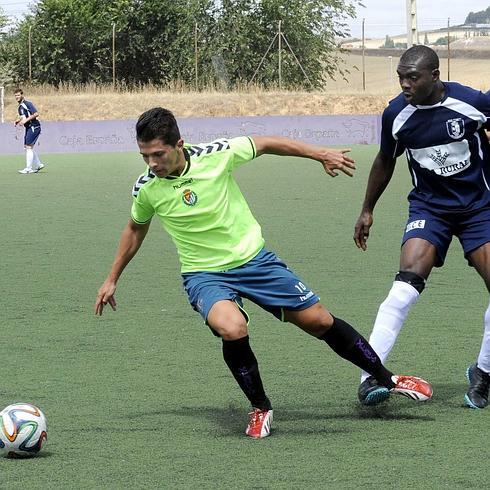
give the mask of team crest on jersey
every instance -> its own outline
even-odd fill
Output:
[[[198,199],[198,198],[195,192],[189,189],[187,189],[183,191],[182,199],[184,203],[185,204],[189,206],[193,206],[197,203]]]
[[[464,120],[461,118],[455,118],[447,121],[446,120],[446,125],[449,136],[454,139],[459,139],[464,133]]]

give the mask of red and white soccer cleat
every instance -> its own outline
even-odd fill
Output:
[[[393,393],[397,393],[417,401],[425,401],[431,398],[433,393],[432,386],[426,381],[418,377],[412,376],[406,376],[396,375],[391,378],[395,384],[395,387],[391,390]]]
[[[273,419],[273,410],[267,410],[255,409],[249,413],[250,419],[247,427],[245,432],[249,437],[256,438],[263,438],[269,436]]]

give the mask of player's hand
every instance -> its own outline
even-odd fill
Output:
[[[116,289],[116,285],[114,282],[106,280],[100,288],[98,292],[94,309],[95,315],[101,316],[103,312],[105,304],[109,304],[113,311],[115,311],[117,306],[114,294]]]
[[[329,149],[323,149],[320,155],[320,160],[327,174],[333,177],[337,176],[339,171],[351,177],[352,177],[355,169],[355,161],[345,154],[351,151],[350,149],[333,150]]]
[[[370,229],[373,223],[373,217],[372,213],[368,212],[363,212],[359,217],[355,225],[354,235],[353,238],[356,244],[356,246],[364,251],[367,249],[367,242],[369,235]]]

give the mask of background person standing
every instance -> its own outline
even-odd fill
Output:
[[[23,90],[19,88],[15,90],[14,94],[15,98],[18,103],[18,117],[14,122],[14,126],[21,126],[25,127],[24,145],[26,152],[26,167],[18,172],[22,174],[38,173],[45,165],[41,162],[38,156],[34,150],[34,146],[38,139],[41,133],[41,125],[39,119],[38,120],[39,114],[33,103],[25,99],[23,94]]]

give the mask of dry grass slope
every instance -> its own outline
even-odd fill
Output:
[[[177,87],[173,90],[164,90],[149,86],[136,91],[121,90],[113,91],[111,87],[63,87],[58,90],[48,87],[25,87],[26,96],[34,101],[41,115],[42,120],[89,120],[134,119],[149,107],[160,106],[169,108],[179,117],[216,117],[239,116],[352,114],[379,114],[391,98],[398,93],[396,74],[396,59],[379,57],[365,57],[365,91],[363,87],[361,67],[362,59],[357,55],[346,55],[345,62],[350,72],[349,80],[331,80],[326,83],[324,91],[307,92],[265,91],[256,89],[233,92],[204,91],[197,92]],[[450,61],[450,78],[482,90],[488,90],[488,81],[485,75],[485,60],[455,59]],[[16,103],[11,93],[6,93],[6,120],[14,120],[16,112]],[[441,58],[441,79],[448,79],[447,60]]]

